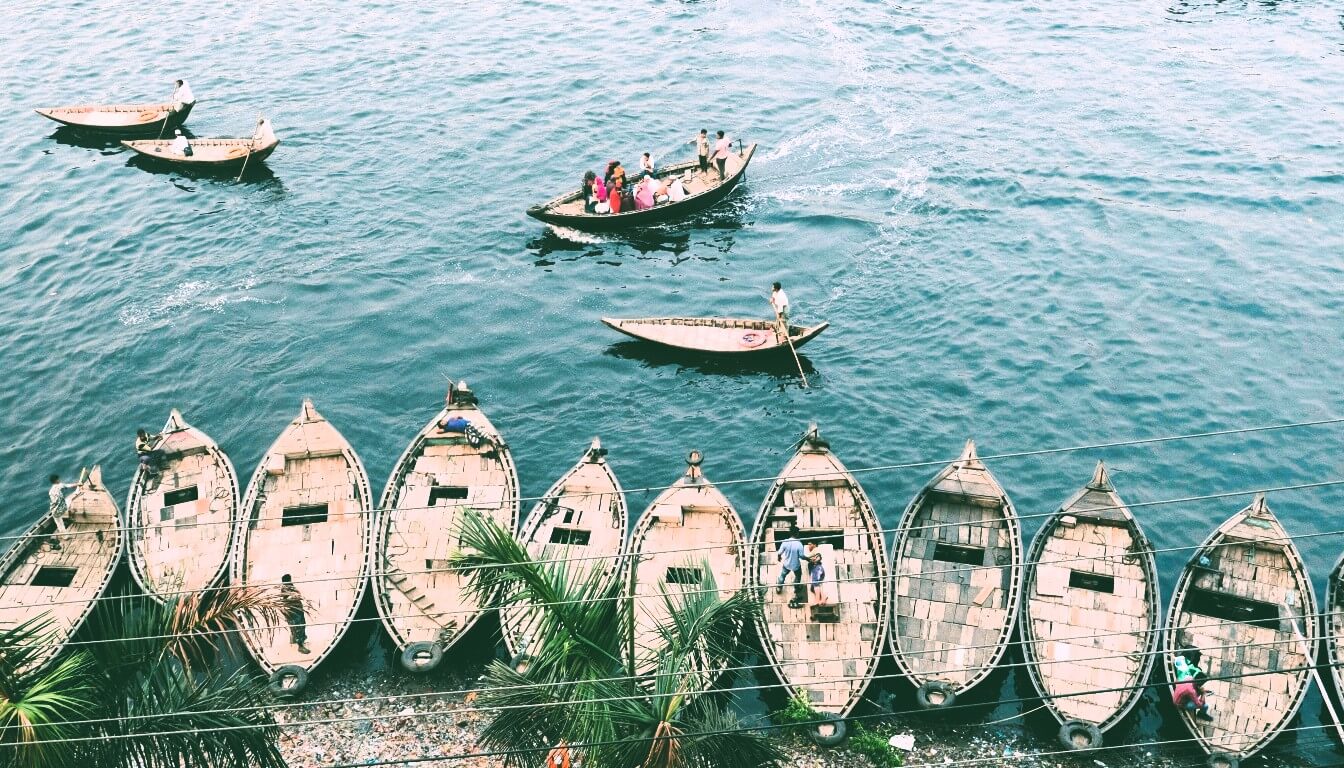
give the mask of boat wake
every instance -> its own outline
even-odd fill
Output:
[[[606,239],[596,234],[554,224],[546,224],[547,228],[556,236],[564,240],[578,244],[589,245],[601,244],[607,242]]]
[[[243,293],[256,285],[256,278],[250,277],[228,286],[219,287],[211,281],[197,280],[183,282],[156,302],[140,303],[121,309],[117,317],[124,326],[132,327],[167,316],[172,316],[184,311],[202,309],[213,312],[223,312],[226,305],[253,302],[274,303]]]

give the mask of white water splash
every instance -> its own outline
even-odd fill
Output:
[[[121,309],[117,315],[122,324],[129,327],[137,326],[149,321],[196,310],[221,313],[228,304],[260,302],[264,300],[241,293],[255,287],[258,281],[255,275],[249,275],[237,282],[221,288],[211,281],[194,280],[181,283],[157,301],[148,303],[142,302]]]

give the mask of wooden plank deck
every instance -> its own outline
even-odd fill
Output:
[[[765,599],[758,627],[764,651],[791,695],[805,694],[815,711],[845,717],[856,706],[871,681],[881,651],[888,607],[886,592],[888,566],[878,518],[860,485],[821,439],[813,426],[768,493],[753,528],[753,580]],[[779,591],[775,586],[780,569],[777,550],[795,521],[802,541],[819,540],[827,576],[822,589],[836,614],[833,618],[818,611],[811,593],[802,607],[788,607],[795,594],[791,583]]]

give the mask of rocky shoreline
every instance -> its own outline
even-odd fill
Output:
[[[446,672],[414,677],[395,670],[375,671],[353,670],[320,677],[304,695],[309,702],[285,703],[276,713],[281,726],[280,748],[292,768],[369,764],[387,760],[463,755],[484,750],[475,741],[491,715],[473,707],[479,670],[461,673]],[[1089,754],[1030,756],[1034,753],[1053,753],[1059,749],[1052,740],[1014,726],[934,726],[914,719],[894,718],[867,721],[864,726],[883,735],[912,734],[916,745],[905,757],[906,766],[941,766],[960,761],[973,767],[1019,766],[1023,768],[1169,768],[1191,764],[1137,748],[1106,750]],[[871,765],[869,759],[847,748],[821,749],[800,736],[781,734],[789,768],[853,768]],[[467,768],[497,768],[503,761],[492,757],[457,757],[451,760],[424,760],[413,765]]]

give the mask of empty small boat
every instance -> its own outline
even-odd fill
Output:
[[[170,102],[153,104],[79,105],[35,109],[37,113],[60,124],[85,131],[109,135],[130,136],[156,135],[160,137],[168,135],[186,121],[195,103],[184,104],[179,110],[176,104]]]
[[[162,431],[160,466],[155,470],[142,463],[136,466],[127,503],[129,558],[132,576],[143,591],[158,601],[215,586],[224,578],[229,561],[240,495],[235,470],[224,452],[204,433],[185,422],[178,410],[173,409]]]
[[[108,585],[121,556],[123,541],[119,512],[115,501],[103,484],[100,467],[96,466],[90,471],[82,472],[76,488],[67,495],[68,513],[64,520],[66,531],[62,535],[50,510],[19,538],[0,561],[0,630],[6,630],[33,620],[50,622],[46,629],[51,635],[32,660],[29,671],[38,671],[53,661],[75,631],[81,626]]]
[[[1344,554],[1342,554],[1333,567],[1326,584],[1325,615],[1323,625],[1326,653],[1325,662],[1330,665],[1330,672],[1337,693],[1344,701]],[[1338,728],[1344,728],[1344,722],[1338,722],[1340,712],[1331,712]],[[1329,696],[1328,692],[1322,691],[1322,696]]]
[[[437,666],[446,651],[479,619],[484,609],[468,590],[468,577],[450,568],[447,561],[457,549],[462,515],[469,509],[489,518],[510,532],[517,531],[520,500],[517,471],[510,449],[477,404],[476,396],[462,383],[449,391],[444,408],[415,436],[398,461],[383,492],[375,522],[371,568],[375,601],[383,622],[400,651],[402,665],[410,671],[427,671]]]
[[[666,647],[657,629],[666,624],[670,614],[667,597],[678,605],[678,595],[690,594],[696,600],[711,580],[721,599],[728,599],[743,587],[746,561],[745,534],[742,522],[728,499],[702,473],[700,451],[692,451],[687,459],[688,469],[676,482],[657,496],[636,522],[629,548],[636,570],[634,575],[636,668],[641,675],[654,672]],[[697,668],[709,671],[693,688],[706,689],[725,667],[727,659],[703,659]]]
[[[1033,538],[1028,554],[1021,631],[1026,668],[1045,706],[1061,724],[1060,740],[1067,748],[1090,749],[1102,746],[1102,734],[1126,716],[1142,696],[1156,655],[1160,612],[1155,557],[1134,516],[1117,494],[1102,463],[1098,462],[1092,481],[1066,501]]]
[[[1254,502],[1218,527],[1201,545],[1184,568],[1173,597],[1164,638],[1164,666],[1169,680],[1175,680],[1174,661],[1176,654],[1187,655],[1193,648],[1203,653],[1199,667],[1207,674],[1211,720],[1204,721],[1181,709],[1180,717],[1215,767],[1233,766],[1257,753],[1284,729],[1300,708],[1310,684],[1319,627],[1314,591],[1299,552],[1260,494]]]
[[[581,584],[595,568],[617,571],[623,566],[628,516],[625,495],[606,460],[606,452],[595,437],[581,460],[554,484],[532,510],[520,535],[520,541],[534,559],[550,562],[567,562],[569,579]],[[524,600],[504,606],[499,612],[504,643],[516,666],[520,666],[528,650],[536,640],[541,614]]]
[[[161,162],[204,169],[237,170],[244,165],[262,162],[273,153],[280,143],[273,130],[269,119],[260,119],[252,138],[193,138],[188,141],[191,151],[190,156],[175,148],[173,139],[157,139],[127,140],[120,142],[141,156]]]
[[[764,652],[791,696],[804,695],[814,710],[828,717],[829,722],[813,726],[813,738],[823,743],[843,735],[843,720],[857,705],[871,681],[883,645],[888,601],[886,595],[888,564],[877,514],[858,482],[831,451],[814,423],[802,438],[800,446],[770,488],[754,523],[752,543],[752,575],[764,601],[757,628]],[[802,562],[802,589],[794,587],[791,576],[784,588],[776,585],[781,574],[780,549],[791,537],[815,547],[825,569],[819,597],[808,587],[808,562]]]
[[[778,353],[789,354],[789,340],[795,349],[813,339],[830,325],[825,322],[812,326],[790,325],[788,338],[784,336],[778,323],[765,320],[718,318],[663,317],[659,318],[627,319],[601,318],[602,322],[611,328],[636,339],[676,349],[716,354],[765,354]]]
[[[890,629],[894,658],[902,672],[917,686],[917,702],[926,709],[951,705],[957,696],[969,690],[988,676],[1006,651],[1018,612],[1021,595],[1022,546],[1018,516],[1003,488],[978,458],[973,441],[968,441],[961,456],[933,477],[904,511],[893,545],[894,613]]]
[[[231,573],[233,584],[278,588],[295,601],[282,626],[258,627],[242,634],[254,658],[271,677],[271,688],[278,694],[295,694],[305,686],[308,672],[325,659],[346,632],[366,585],[369,556],[371,494],[365,469],[347,440],[305,399],[300,413],[267,451],[250,482],[243,499]]]
[[[528,215],[547,223],[591,231],[620,231],[663,222],[705,209],[726,198],[743,179],[757,146],[753,143],[730,154],[726,161],[725,176],[721,181],[713,166],[707,173],[699,171],[698,159],[655,169],[655,177],[671,185],[675,178],[680,180],[687,195],[681,201],[660,203],[651,208],[610,213],[591,213],[586,211],[583,190],[579,189],[527,209]]]

